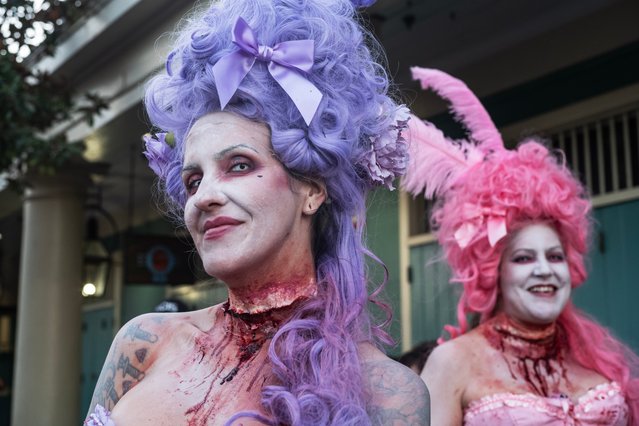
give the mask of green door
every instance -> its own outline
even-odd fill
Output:
[[[437,242],[410,247],[410,272],[412,340],[410,346],[415,347],[418,343],[428,340],[435,340],[441,336],[444,324],[456,324],[456,318],[455,309],[459,292],[458,286],[449,283],[450,271],[445,262],[441,258],[441,252]]]
[[[637,278],[637,267],[639,263],[639,199],[595,209],[594,213],[596,229],[590,253],[590,261],[588,266],[589,278],[581,287],[575,290],[574,298],[576,306],[610,329],[614,335],[632,348],[635,352],[639,352],[639,310],[636,305],[639,300],[639,278]]]

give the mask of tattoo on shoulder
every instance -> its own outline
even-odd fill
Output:
[[[124,338],[131,338],[131,341],[137,340],[141,340],[146,341],[150,343],[155,343],[158,339],[158,335],[147,331],[142,329],[140,323],[136,323],[128,326],[127,330],[125,331]]]
[[[409,369],[390,360],[373,362],[364,364],[363,373],[366,377],[371,395],[371,402],[367,410],[373,425],[391,425],[395,426],[414,425],[430,425],[430,407],[428,391],[423,381]]]

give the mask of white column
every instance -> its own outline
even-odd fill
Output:
[[[33,179],[31,188],[26,191],[24,202],[16,344],[12,409],[12,426],[76,425],[79,421],[81,354],[81,275],[83,255],[85,189],[88,181],[83,171],[78,178],[60,174],[50,177]]]

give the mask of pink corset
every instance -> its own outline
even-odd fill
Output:
[[[529,393],[523,394],[501,393],[487,396],[470,403],[464,414],[464,426],[502,426],[509,425],[526,426],[530,425],[565,426],[588,426],[592,425],[609,426],[627,426],[629,422],[629,409],[617,383],[611,382],[596,386],[580,397],[576,403],[565,397],[542,397]]]

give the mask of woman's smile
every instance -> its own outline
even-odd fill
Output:
[[[205,221],[203,229],[204,240],[214,240],[220,238],[233,229],[237,226],[242,224],[243,222],[239,220],[229,217],[225,216],[219,216],[215,218]]]

